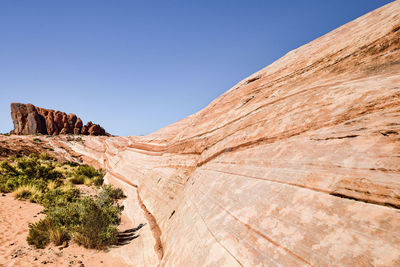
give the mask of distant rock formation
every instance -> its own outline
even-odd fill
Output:
[[[13,134],[35,134],[37,133],[50,135],[69,134],[97,135],[95,136],[103,135],[110,136],[100,125],[89,122],[84,126],[81,119],[74,114],[67,114],[63,112],[37,107],[31,104],[11,103],[11,114],[14,126]]]

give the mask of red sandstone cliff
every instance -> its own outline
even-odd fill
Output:
[[[11,103],[11,115],[14,126],[13,134],[35,134],[37,133],[50,135],[67,134],[72,134],[79,135],[77,134],[90,135],[109,135],[100,125],[89,122],[84,126],[81,119],[74,114],[67,114],[63,112],[37,107],[31,104]]]

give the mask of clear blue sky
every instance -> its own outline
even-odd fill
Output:
[[[9,0],[0,2],[0,133],[13,129],[10,114],[9,102],[21,102],[77,114],[85,123],[89,120],[100,124],[113,135],[134,135],[147,134],[181,119],[201,109],[240,80],[268,65],[290,51],[350,21],[391,1],[377,0],[329,0],[287,1],[183,0],[179,1],[87,0],[56,1],[52,0]]]

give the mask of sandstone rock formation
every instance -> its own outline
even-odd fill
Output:
[[[35,134],[37,133],[50,135],[69,134],[100,135],[109,135],[100,125],[89,122],[84,126],[81,119],[74,114],[68,114],[58,111],[36,107],[31,104],[11,103],[11,114],[14,126],[13,134]]]
[[[134,221],[147,220],[153,238],[145,233],[128,247],[122,256],[137,266],[400,266],[400,1],[396,1],[335,30],[320,38],[289,53],[279,60],[239,83],[198,113],[145,137],[91,138],[83,144],[70,144],[71,148],[83,154],[86,159],[106,168],[108,181],[122,185],[127,192],[126,211]]]
[[[124,202],[126,213],[135,224],[146,222],[137,239],[122,248],[119,255],[134,266],[400,266],[400,5],[400,1],[396,1],[335,30],[320,38],[289,53],[269,66],[239,83],[199,112],[148,136],[140,137],[85,137],[85,142],[64,143],[79,154],[85,162],[94,163],[108,170],[106,179],[123,187],[128,198]]]

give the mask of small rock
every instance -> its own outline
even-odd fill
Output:
[[[5,197],[7,195],[3,193],[2,194],[1,196]]]

